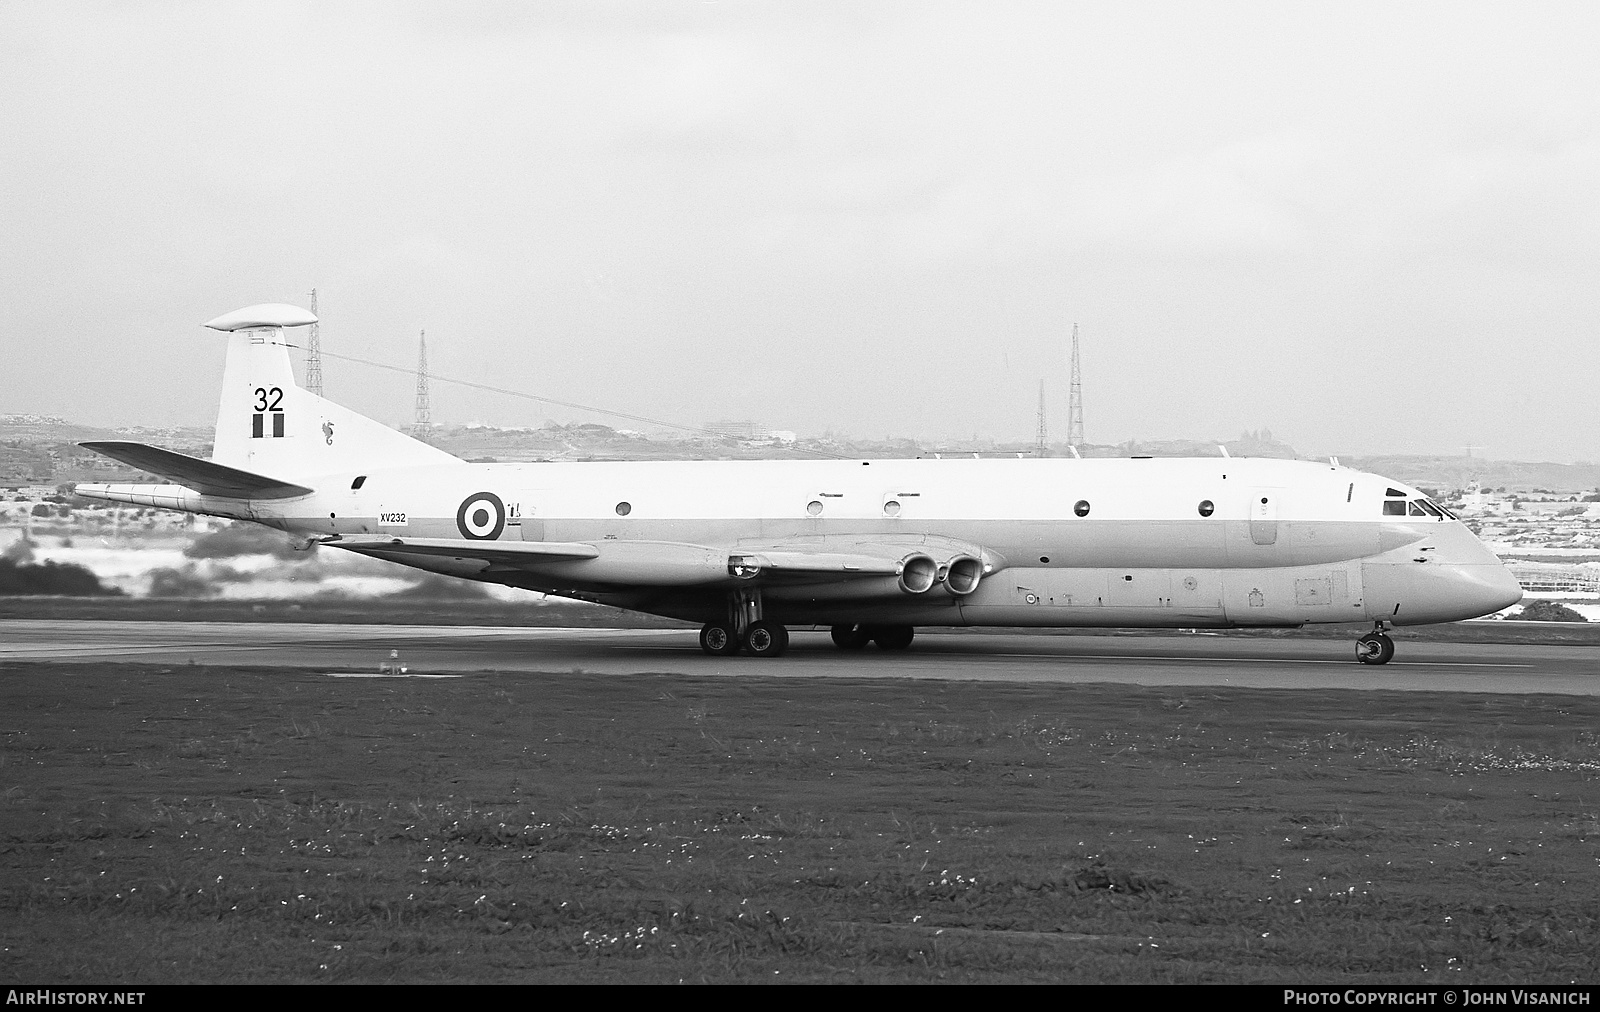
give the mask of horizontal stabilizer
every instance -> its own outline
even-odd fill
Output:
[[[285,499],[311,494],[313,489],[146,444],[128,441],[90,441],[79,445],[126,464],[157,475],[208,496],[242,499]]]
[[[600,553],[594,545],[581,543],[537,542],[372,536],[344,536],[323,544],[368,555],[405,554],[477,559],[493,562],[527,562],[597,558]]]

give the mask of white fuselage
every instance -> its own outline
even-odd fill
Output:
[[[1521,592],[1499,561],[1454,519],[1383,515],[1390,490],[1421,501],[1421,493],[1385,478],[1325,463],[1222,457],[1173,459],[936,459],[851,461],[697,461],[426,465],[323,476],[306,481],[321,491],[301,499],[251,503],[248,517],[306,536],[392,535],[401,538],[460,538],[471,530],[457,512],[475,495],[491,492],[504,506],[504,522],[487,541],[592,543],[598,557],[495,565],[479,559],[383,553],[379,556],[434,571],[689,618],[717,613],[738,578],[726,572],[729,553],[776,545],[835,551],[866,544],[953,553],[965,545],[983,557],[985,576],[970,595],[890,593],[880,584],[766,586],[766,610],[791,622],[903,621],[915,624],[1218,626],[1380,620],[1399,625],[1478,616],[1515,603]]]

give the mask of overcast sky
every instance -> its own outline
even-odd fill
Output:
[[[1584,3],[605,3],[0,3],[0,412],[52,413],[90,424],[209,424],[214,418],[224,340],[199,324],[243,305],[320,297],[326,350],[412,367],[423,327],[434,372],[685,423],[745,417],[805,433],[1032,439],[1040,378],[1047,380],[1051,432],[1064,436],[1070,327],[1081,325],[1088,439],[1229,438],[1264,425],[1305,453],[1444,452],[1527,459],[1599,460],[1600,6]],[[434,384],[435,421],[506,424],[606,419]],[[329,360],[327,394],[390,423],[411,420],[409,379]]]

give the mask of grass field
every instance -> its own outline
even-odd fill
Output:
[[[1165,690],[1120,686],[490,674],[439,680],[343,680],[281,670],[15,664],[0,666],[0,977],[9,982],[391,981],[860,981],[1597,982],[1600,973],[1600,699],[1329,691]]]

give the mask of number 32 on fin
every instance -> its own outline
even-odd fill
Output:
[[[266,415],[271,414],[271,438],[282,438],[285,434],[285,414],[282,407],[283,389],[275,386],[270,388],[258,387],[253,390],[254,395],[251,434],[251,438],[264,438],[266,434]]]

